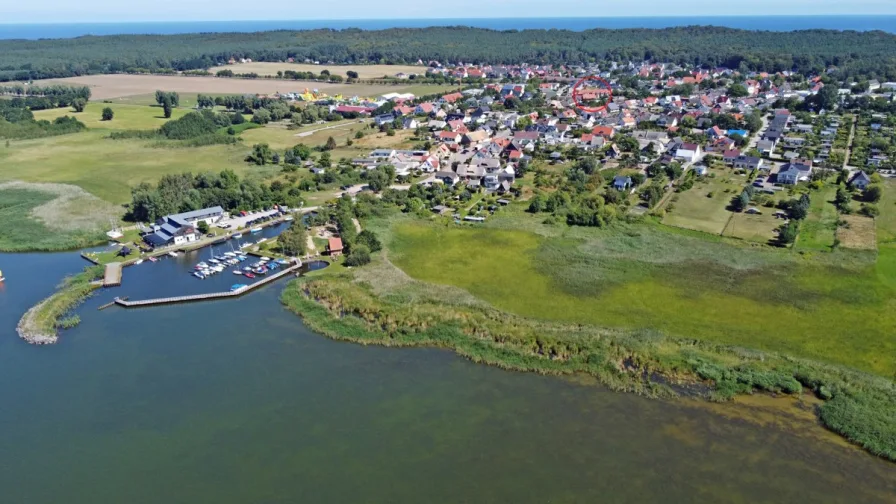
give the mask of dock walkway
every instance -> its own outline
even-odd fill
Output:
[[[105,287],[120,286],[122,281],[122,263],[118,262],[113,262],[105,265],[103,285]]]
[[[221,292],[153,299],[130,301],[126,299],[116,297],[114,301],[117,304],[126,308],[151,306],[169,304],[193,302],[226,298],[237,297],[292,273],[296,271],[303,265],[299,262],[261,280],[234,291]]]

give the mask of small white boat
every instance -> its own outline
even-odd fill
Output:
[[[288,216],[283,219],[283,220],[289,222],[294,220],[294,217],[292,216]]]
[[[233,273],[233,274],[237,275],[241,275],[243,274],[242,271],[238,270],[234,270]]]
[[[257,228],[253,228],[249,231],[253,234],[256,234],[262,232],[262,228],[260,227],[255,227]]]
[[[266,239],[268,238],[262,238],[257,241],[257,244],[260,244],[268,240]]]
[[[3,275],[1,270],[0,273],[0,282],[1,282],[5,281],[5,277]]]
[[[210,263],[214,264],[218,264],[219,262],[218,260],[213,258],[214,259],[210,259],[209,262]]]
[[[168,254],[171,257],[175,257],[175,259],[178,255],[177,252],[173,251],[169,251]]]
[[[239,239],[243,237],[243,235],[242,233],[238,233],[232,236],[234,237],[231,238],[238,239]]]
[[[261,256],[261,261],[267,262],[271,261],[271,258],[264,256],[262,258]]]
[[[143,263],[144,262],[143,259],[139,259],[134,262],[134,265],[139,265]]]

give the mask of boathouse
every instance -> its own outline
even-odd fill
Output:
[[[197,230],[198,223],[203,222],[210,225],[220,221],[223,216],[223,209],[219,206],[171,215],[160,218],[153,227],[153,232],[144,237],[145,241],[154,247],[159,247],[171,245],[179,245],[196,241],[202,237]]]

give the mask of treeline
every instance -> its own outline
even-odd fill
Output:
[[[250,58],[256,61],[314,60],[348,64],[409,64],[432,61],[505,64],[514,63],[563,64],[610,60],[623,61],[663,61],[707,67],[717,66],[775,72],[785,70],[820,72],[830,65],[838,66],[849,76],[896,80],[896,36],[879,31],[869,32],[814,30],[787,32],[748,31],[717,27],[692,26],[661,29],[598,29],[576,32],[561,30],[513,30],[501,31],[464,27],[443,27],[366,31],[358,29],[260,32],[256,33],[86,36],[72,39],[0,41],[0,80],[21,80],[143,70],[199,70],[226,63],[230,58]]]
[[[26,99],[16,98],[12,100],[0,99],[0,138],[11,139],[31,139],[79,132],[86,129],[85,125],[73,117],[67,116],[59,117],[52,121],[42,120],[35,120],[30,108],[25,105]]]
[[[78,103],[85,103],[90,98],[91,94],[90,88],[85,86],[49,85],[45,86],[16,84],[0,86],[0,95],[13,96],[14,107],[23,107],[33,110],[40,110],[72,106]]]
[[[276,204],[299,206],[301,202],[301,196],[297,188],[280,183],[265,184],[240,178],[233,170],[225,170],[217,174],[213,173],[166,175],[161,178],[157,185],[142,183],[132,190],[132,199],[128,219],[139,222],[150,222],[166,215],[216,206],[220,206],[227,211],[250,210],[262,208],[269,208]]]
[[[235,132],[231,127],[232,124],[243,122],[244,118],[239,114],[216,113],[210,110],[205,109],[198,111],[190,112],[182,117],[167,122],[157,130],[135,130],[115,131],[110,134],[109,138],[115,140],[139,138],[144,139],[154,139],[164,141],[181,141],[176,144],[187,147],[220,144],[231,144],[236,143]],[[162,145],[170,145],[168,142]]]

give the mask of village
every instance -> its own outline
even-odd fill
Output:
[[[874,181],[896,173],[891,158],[896,152],[887,135],[896,124],[889,114],[858,114],[843,110],[844,101],[861,97],[893,99],[896,83],[863,82],[837,85],[821,75],[807,77],[793,72],[741,72],[727,68],[699,69],[654,63],[556,67],[443,65],[432,61],[425,72],[459,80],[456,91],[420,98],[408,93],[389,93],[373,98],[332,98],[307,92],[278,95],[280,99],[312,102],[348,119],[370,120],[370,127],[407,141],[401,146],[372,149],[369,154],[339,161],[342,168],[349,163],[362,173],[387,166],[394,175],[393,188],[439,184],[455,189],[455,203],[439,200],[430,206],[432,212],[474,222],[484,220],[495,208],[495,200],[549,193],[558,186],[544,181],[559,177],[582,160],[594,160],[600,180],[599,192],[615,191],[627,204],[628,213],[656,213],[666,224],[764,242],[773,241],[787,220],[786,201],[812,182],[839,172],[853,190],[861,192]],[[323,163],[310,160],[304,165],[320,177],[333,167],[328,156]],[[469,205],[462,192],[492,196],[491,205]],[[582,98],[593,99],[597,94],[610,98],[598,109],[582,107]],[[577,83],[593,78],[606,83],[605,88],[577,89]],[[661,179],[663,186],[660,198],[645,194],[645,188]],[[360,183],[341,188],[352,195],[370,186]],[[735,201],[742,190],[749,190],[750,200],[741,206]],[[417,76],[398,73],[392,78],[411,79]],[[522,179],[526,173],[536,173],[535,181]],[[870,215],[875,210],[863,205],[861,210]]]

